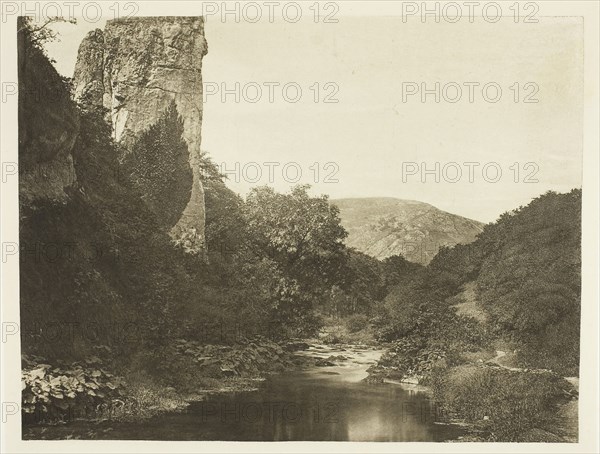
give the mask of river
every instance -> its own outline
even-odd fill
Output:
[[[75,438],[155,440],[294,441],[392,441],[400,442],[443,441],[457,438],[462,434],[459,427],[436,423],[440,412],[424,389],[388,383],[370,384],[364,382],[367,368],[376,362],[383,351],[362,347],[334,347],[313,345],[310,349],[297,354],[326,358],[340,355],[344,357],[334,361],[334,365],[318,367],[271,376],[261,383],[257,391],[210,395],[204,401],[192,403],[185,412],[162,414],[151,419],[133,423],[110,421],[95,423],[77,421],[62,426],[48,427],[45,435],[52,438],[69,436]]]

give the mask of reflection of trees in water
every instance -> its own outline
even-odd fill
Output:
[[[349,383],[338,380],[333,374],[323,378],[301,374],[273,377],[258,393],[242,395],[227,395],[215,396],[204,403],[205,423],[214,431],[210,439],[225,440],[321,441],[439,441],[457,436],[454,430],[433,424],[438,413],[434,404],[421,392],[410,392],[394,384],[372,385],[361,383]]]

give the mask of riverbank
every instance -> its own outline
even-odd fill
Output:
[[[78,420],[102,421],[106,420],[125,421],[147,419],[162,413],[182,411],[192,402],[204,400],[210,394],[257,390],[259,384],[268,374],[278,373],[298,367],[298,361],[294,361],[292,352],[296,348],[293,343],[276,343],[265,339],[243,340],[231,345],[213,345],[181,339],[154,351],[151,358],[145,357],[136,358],[128,367],[113,367],[100,356],[92,356],[81,362],[52,362],[36,356],[24,356],[22,376],[23,388],[23,426],[62,424]],[[140,368],[138,363],[149,364],[152,368]]]
[[[368,380],[373,383],[385,382],[414,387],[428,393],[440,408],[440,424],[461,425],[467,433],[457,441],[565,442],[578,442],[578,379],[563,377],[547,369],[531,369],[516,367],[514,355],[503,351],[487,351],[471,352],[448,358],[444,351],[422,350],[411,350],[409,341],[405,340],[392,346],[375,366],[370,369]]]
[[[256,395],[270,377],[287,376],[291,382],[300,377],[312,377],[315,384],[332,380],[337,383],[364,383],[375,392],[383,384],[396,386],[414,395],[426,396],[430,410],[431,423],[451,431],[461,430],[461,435],[444,441],[548,441],[575,442],[577,438],[577,380],[569,381],[546,370],[525,370],[499,363],[509,362],[505,355],[497,352],[485,361],[482,354],[468,356],[474,361],[450,365],[444,356],[430,353],[416,357],[421,364],[408,370],[421,374],[407,375],[406,371],[390,364],[392,348],[365,344],[334,343],[326,344],[321,339],[329,339],[327,333],[319,338],[293,340],[277,343],[263,339],[243,342],[233,345],[206,345],[181,339],[167,349],[172,357],[151,377],[138,371],[117,378],[100,369],[100,375],[95,373],[98,363],[81,369],[86,394],[91,389],[95,396],[84,408],[94,407],[93,411],[77,412],[81,402],[55,387],[48,392],[51,403],[68,408],[66,412],[56,413],[55,409],[35,420],[24,421],[23,438],[28,439],[53,438],[68,432],[73,423],[75,427],[91,422],[108,426],[125,423],[140,424],[144,421],[170,414],[190,412],[190,406],[241,395]],[[70,380],[54,377],[55,371],[68,375],[72,370],[46,368],[48,374],[42,378],[51,386]],[[107,378],[116,389],[109,395],[104,395]],[[406,402],[394,402],[395,406],[403,406]],[[49,422],[49,415],[60,416]],[[58,392],[63,392],[63,397],[56,397]],[[408,364],[403,359],[397,364]],[[93,431],[93,436],[103,436]]]
[[[289,356],[296,368],[266,376],[264,381],[255,382],[256,390],[237,391],[232,388],[222,392],[211,392],[192,402],[183,410],[160,413],[151,418],[136,420],[107,420],[93,421],[80,419],[66,424],[26,428],[23,436],[27,439],[107,439],[174,440],[301,441],[315,440],[344,441],[430,441],[439,442],[454,440],[463,435],[464,430],[458,426],[437,424],[436,409],[426,393],[385,383],[376,385],[365,382],[368,368],[375,364],[384,351],[373,346],[346,344],[327,345],[316,341],[298,341],[281,345],[283,351],[290,349]]]
[[[365,345],[338,344],[327,346],[319,338],[290,340],[275,342],[262,338],[252,340],[240,339],[233,345],[214,345],[181,339],[154,352],[152,361],[145,357],[137,358],[137,362],[154,365],[151,371],[136,368],[135,362],[128,368],[114,371],[99,357],[91,357],[82,363],[77,362],[48,364],[42,357],[25,356],[23,360],[23,373],[24,437],[35,438],[52,426],[68,424],[77,421],[104,421],[127,422],[149,419],[161,414],[185,411],[192,403],[204,401],[215,395],[257,391],[263,382],[272,375],[309,369],[319,369],[350,361],[350,354],[360,354],[370,348]],[[381,352],[369,356],[368,366],[375,363]]]

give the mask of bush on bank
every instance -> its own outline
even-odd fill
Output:
[[[441,364],[432,369],[430,384],[436,401],[441,402],[445,410],[456,417],[475,424],[486,432],[488,440],[506,442],[522,441],[528,432],[536,428],[543,428],[551,421],[557,410],[558,406],[573,398],[576,394],[568,382],[561,377],[550,372],[515,371],[494,367],[468,365],[451,368]]]

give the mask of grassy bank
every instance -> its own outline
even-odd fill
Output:
[[[442,423],[458,423],[468,427],[468,435],[460,441],[545,442],[577,442],[577,405],[578,391],[576,386],[558,374],[546,369],[521,369],[514,366],[514,355],[490,350],[459,352],[440,349],[419,343],[418,339],[405,338],[392,344],[376,366],[370,368],[368,381],[376,383],[388,380],[409,383],[417,383],[427,387],[440,408]]]
[[[441,403],[444,413],[449,417],[470,423],[482,440],[489,441],[516,442],[557,442],[571,441],[563,438],[560,427],[556,426],[556,415],[562,407],[576,400],[577,392],[564,378],[547,371],[513,371],[499,367],[492,367],[484,365],[464,365],[450,368],[441,361],[432,371],[429,383],[436,401]]]

